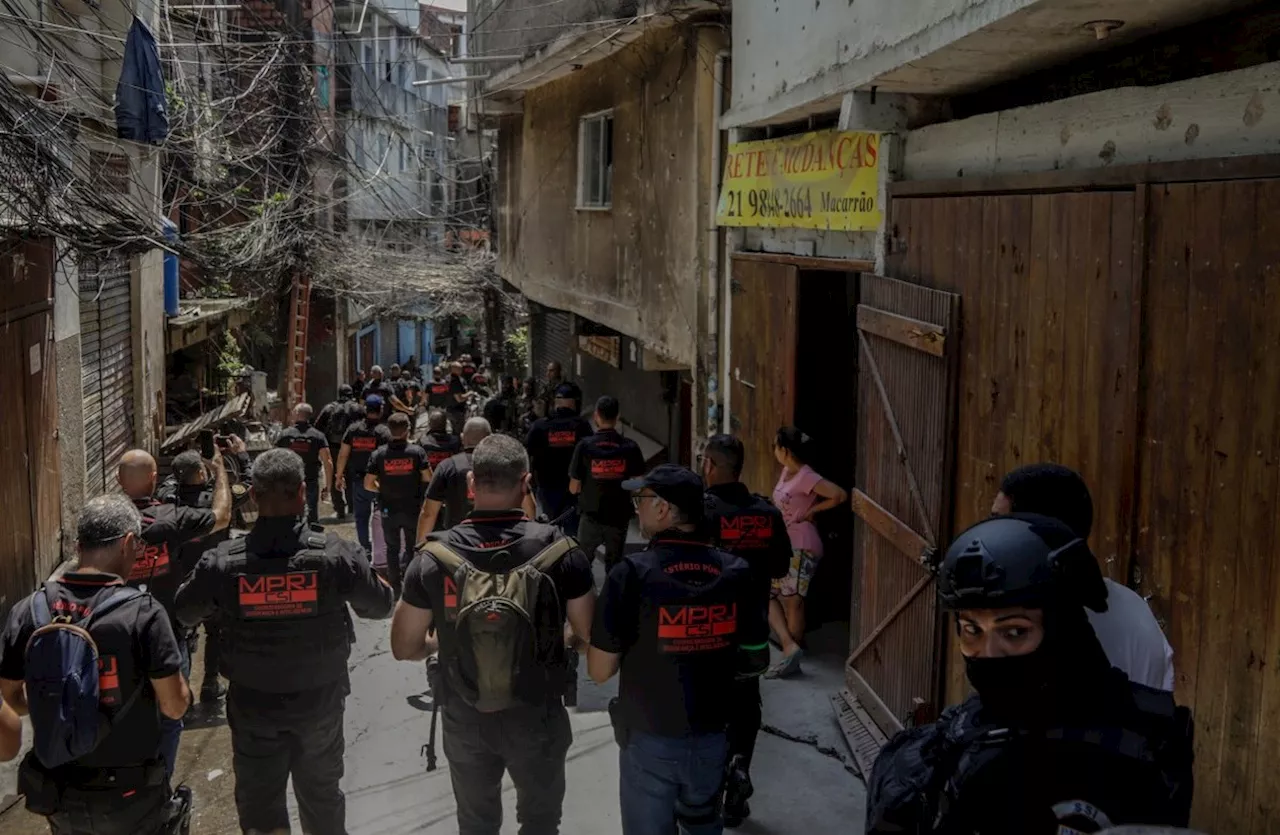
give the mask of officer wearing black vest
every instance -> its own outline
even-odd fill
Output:
[[[179,635],[183,676],[189,679],[191,667],[191,635],[177,625],[174,607],[174,595],[180,583],[192,566],[179,562],[189,543],[227,528],[231,518],[231,497],[227,473],[220,454],[215,450],[212,464],[215,474],[213,505],[210,509],[189,508],[162,503],[154,498],[157,484],[157,466],[154,458],[144,450],[130,450],[122,456],[117,472],[117,479],[124,493],[132,499],[142,518],[142,538],[145,548],[126,579],[128,585],[148,591],[170,614],[175,634]],[[183,721],[164,718],[162,722],[162,750],[169,777],[174,772]]]
[[[425,432],[419,434],[417,443],[426,451],[429,465],[434,472],[444,461],[463,450],[460,438],[448,431],[447,415],[444,411],[433,407],[428,413]]]
[[[19,714],[31,713],[36,743],[20,765],[18,787],[30,812],[47,816],[54,835],[156,835],[177,831],[190,807],[190,790],[171,793],[161,752],[163,720],[177,721],[188,708],[190,696],[181,668],[179,646],[166,613],[152,595],[124,591],[124,579],[143,550],[140,514],[126,497],[110,494],[88,500],[78,516],[77,566],[49,582],[34,596],[15,602],[0,640],[0,699]],[[30,705],[25,681],[30,670],[32,638],[38,627],[36,606],[47,606],[47,625],[55,614],[88,631],[97,648],[99,715],[110,724],[108,733],[89,751],[67,762],[47,762],[50,753],[64,753],[51,743],[59,729],[45,722],[59,707],[46,700]],[[0,759],[13,753],[3,750]]]
[[[284,429],[277,438],[275,446],[292,450],[303,459],[306,477],[307,521],[316,523],[319,519],[318,503],[321,499],[327,498],[333,483],[333,463],[326,436],[311,424],[313,409],[308,403],[300,403],[293,410],[294,425]]]
[[[384,401],[380,395],[368,395],[365,400],[365,418],[349,425],[343,440],[337,465],[339,489],[345,490],[354,513],[357,538],[361,546],[368,552],[372,546],[369,527],[375,496],[364,488],[364,478],[369,460],[375,450],[390,441],[390,434],[382,420]]]
[[[644,456],[636,442],[620,434],[616,429],[620,413],[620,404],[616,398],[606,395],[598,399],[595,410],[596,433],[578,442],[570,464],[569,492],[578,496],[579,528],[578,539],[587,555],[593,558],[599,546],[604,545],[604,564],[607,571],[620,560],[624,549],[628,527],[634,513],[628,493],[621,488],[624,481],[643,475],[645,468]]]
[[[622,835],[648,835],[671,832],[716,833],[722,828],[719,799],[728,757],[726,694],[738,678],[761,675],[768,666],[768,623],[750,567],[743,559],[710,546],[700,531],[704,513],[703,483],[697,475],[682,467],[663,464],[641,479],[625,482],[622,487],[632,493],[642,532],[651,538],[646,551],[626,556],[610,571],[601,595],[588,656],[590,678],[602,684],[621,669],[618,698],[609,706],[620,748]]]
[[[744,446],[738,438],[724,434],[711,437],[701,457],[702,475],[707,488],[704,501],[706,530],[714,546],[744,559],[750,567],[758,604],[767,614],[772,579],[786,576],[792,555],[791,543],[781,511],[763,497],[752,493],[740,479],[745,460]],[[759,678],[751,677],[736,681],[729,705],[729,768],[726,776],[724,808],[725,826],[737,827],[750,813],[747,800],[753,792],[750,776],[750,767],[762,717]]]
[[[938,576],[939,601],[954,613],[958,644],[975,694],[931,724],[898,733],[880,753],[868,782],[867,833],[982,833],[986,835],[1034,835],[1069,832],[1084,835],[1131,824],[1186,826],[1192,797],[1192,724],[1188,711],[1175,705],[1172,694],[1132,682],[1109,662],[1085,614],[1085,603],[1095,604],[1102,584],[1089,546],[1061,521],[1042,516],[1015,514],[982,521],[960,534],[947,551]]]
[[[371,458],[365,480],[366,489],[378,494],[382,528],[387,549],[386,561],[388,577],[396,594],[400,594],[402,570],[408,565],[417,541],[417,527],[425,484],[432,476],[426,453],[419,445],[409,443],[410,423],[407,415],[396,413],[387,421],[392,439],[387,445],[377,449]]]
[[[423,542],[432,531],[455,526],[471,512],[474,497],[469,480],[473,451],[479,443],[492,434],[490,426],[484,418],[470,418],[464,425],[461,439],[462,451],[448,458],[435,468],[425,493],[425,498],[418,522],[416,542]],[[445,511],[441,522],[441,510]]]
[[[457,806],[458,832],[468,835],[496,835],[502,827],[502,777],[508,771],[515,786],[521,835],[557,835],[566,787],[566,755],[573,736],[563,701],[567,663],[565,620],[581,639],[590,632],[595,596],[590,563],[574,541],[554,527],[530,521],[521,508],[529,491],[528,457],[518,440],[495,434],[476,446],[468,479],[474,488],[475,510],[458,525],[432,536],[410,565],[391,627],[391,651],[398,660],[423,661],[433,649],[427,632],[434,627],[439,641],[444,741]]]
[[[242,830],[268,832],[289,830],[286,785],[291,776],[303,830],[314,835],[345,835],[345,799],[339,785],[343,772],[343,720],[345,700],[350,691],[347,665],[354,636],[348,603],[361,618],[386,618],[394,604],[391,587],[375,575],[361,548],[299,521],[306,506],[303,461],[290,450],[272,449],[255,459],[253,490],[260,516],[248,536],[225,543],[205,555],[177,594],[176,611],[183,624],[193,625],[213,616],[219,618],[224,674],[230,680],[226,715],[231,729],[236,803]]]
[[[550,416],[535,421],[528,434],[525,443],[530,459],[538,503],[543,514],[571,534],[577,533],[577,518],[573,510],[576,498],[569,493],[569,467],[579,441],[593,434],[591,424],[579,414],[581,391],[574,383],[561,383],[555,390],[554,410]]]
[[[324,434],[328,442],[331,458],[334,462],[338,461],[344,436],[348,426],[363,417],[363,411],[351,386],[344,384],[338,388],[338,399],[326,405],[315,419],[315,427]],[[344,491],[337,488],[336,482],[331,494],[335,516],[340,519],[346,516],[348,505]]]

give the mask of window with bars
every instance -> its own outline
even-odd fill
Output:
[[[613,141],[613,111],[611,110],[583,117],[580,121],[579,150],[578,208],[606,209],[611,207],[612,191]]]

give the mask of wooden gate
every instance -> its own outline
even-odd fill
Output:
[[[938,712],[939,633],[933,580],[939,548],[945,545],[950,510],[959,295],[865,273],[861,278],[857,323],[859,350],[857,476],[851,500],[856,517],[855,554],[859,570],[854,592],[851,652],[846,668],[845,718],[853,719],[852,737],[859,766],[866,774],[883,742],[906,721],[930,721]]]
[[[726,383],[730,388],[730,410],[733,433],[742,439],[745,449],[745,464],[743,480],[752,491],[771,496],[777,478],[778,466],[773,456],[773,444],[777,429],[794,421],[798,271],[796,266],[773,262],[735,258],[733,262],[731,288],[730,357]]]

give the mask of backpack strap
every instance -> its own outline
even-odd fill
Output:
[[[38,629],[51,623],[52,619],[48,588],[47,584],[31,594],[31,608],[34,626]]]
[[[127,602],[145,594],[138,589],[127,586],[119,586],[103,601],[93,608],[82,624],[87,631],[87,624],[94,622],[99,617]]]
[[[565,536],[550,544],[526,564],[531,566],[543,574],[560,561],[572,550],[579,547],[577,540],[569,536]]]
[[[220,546],[225,554],[232,556],[237,556],[246,553],[246,547],[244,537],[235,539],[227,540]]]
[[[423,551],[433,557],[439,565],[443,568],[453,577],[462,566],[470,564],[468,560],[438,540],[430,540],[422,547]]]

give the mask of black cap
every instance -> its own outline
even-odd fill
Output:
[[[623,490],[633,492],[648,487],[658,496],[676,507],[691,521],[698,521],[702,518],[704,503],[704,484],[700,477],[687,468],[674,465],[660,465],[642,477],[625,481],[621,485]]]
[[[1057,603],[1088,607],[1098,611],[1106,610],[1106,591],[1095,559],[1086,542],[1060,520],[1032,514],[1014,514],[983,520],[961,533],[950,546],[940,568],[938,590],[943,605],[950,609],[997,609],[1021,606],[1040,608]]]
[[[571,382],[558,384],[554,391],[554,397],[557,399],[568,399],[577,400],[581,398],[581,390],[577,385]]]

